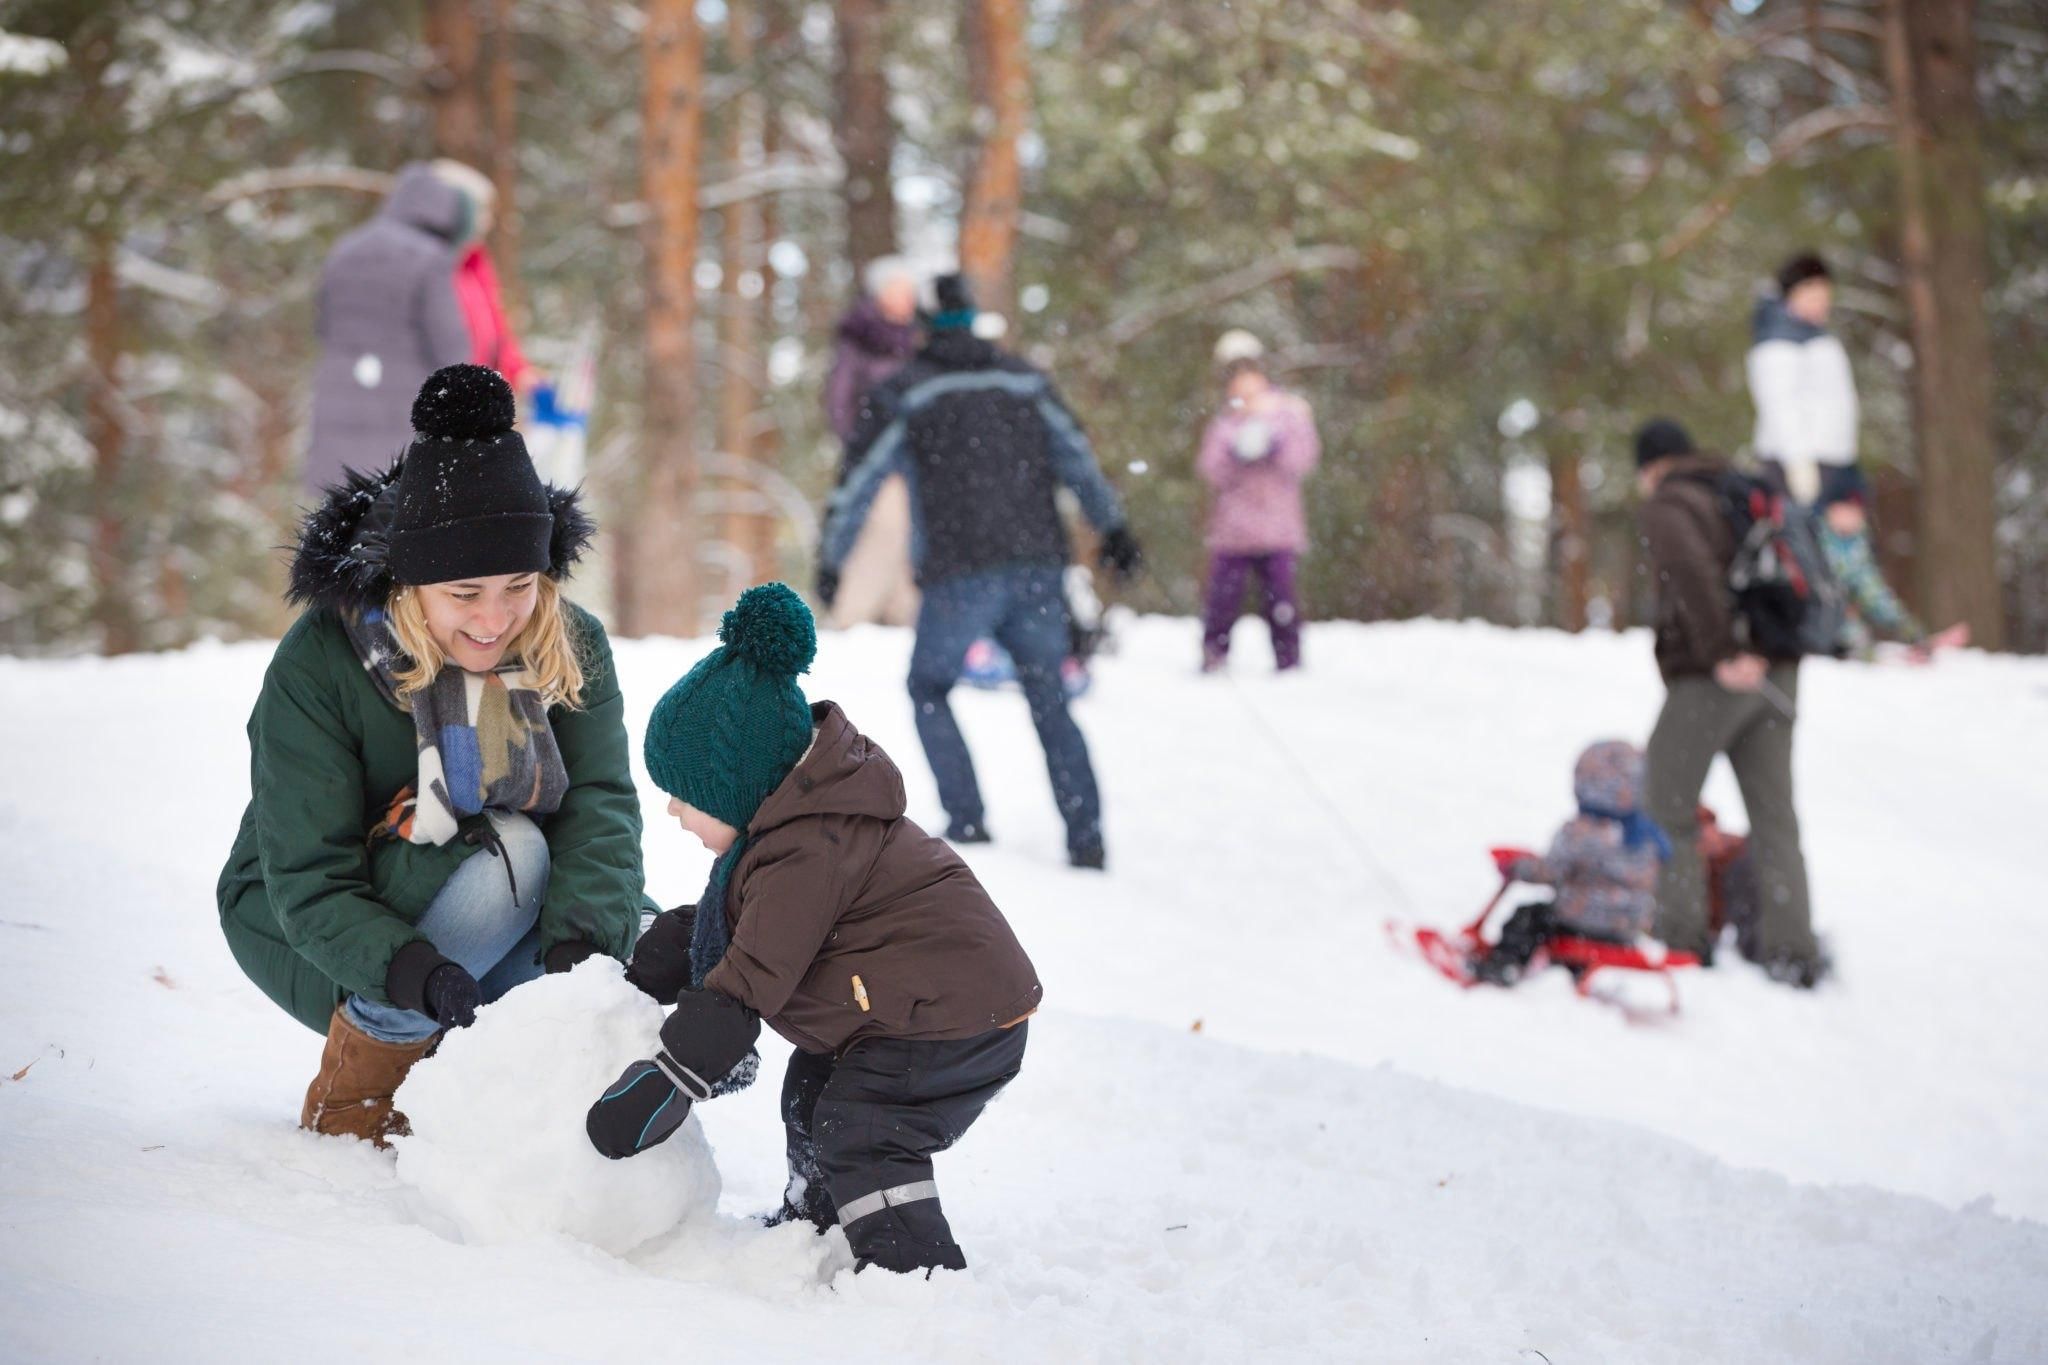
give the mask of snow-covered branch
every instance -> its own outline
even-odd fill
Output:
[[[1303,246],[1138,304],[1112,320],[1101,334],[1101,343],[1110,348],[1125,346],[1172,317],[1214,306],[1290,276],[1358,266],[1362,258],[1355,249],[1333,245]]]

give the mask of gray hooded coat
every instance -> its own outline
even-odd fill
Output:
[[[321,349],[315,377],[311,441],[304,472],[305,487],[315,492],[339,481],[345,469],[381,469],[402,451],[411,437],[410,407],[422,383],[435,369],[470,359],[471,342],[453,286],[457,252],[472,211],[458,190],[438,179],[428,165],[406,165],[376,218],[339,240],[325,263],[318,296],[316,330]]]

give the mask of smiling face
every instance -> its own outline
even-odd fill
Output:
[[[738,830],[676,797],[671,796],[667,808],[668,812],[679,820],[684,830],[696,837],[713,855],[724,855],[737,840]]]
[[[527,573],[476,578],[423,586],[415,589],[429,633],[449,661],[470,672],[486,672],[496,666],[531,618],[536,607],[538,574]]]

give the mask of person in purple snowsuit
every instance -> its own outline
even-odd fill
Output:
[[[1248,332],[1233,330],[1218,340],[1215,357],[1227,401],[1204,431],[1196,471],[1214,493],[1205,540],[1210,558],[1204,609],[1203,671],[1213,671],[1224,666],[1247,580],[1256,573],[1262,588],[1262,612],[1270,629],[1277,669],[1286,670],[1300,665],[1300,612],[1296,586],[1296,564],[1307,543],[1301,484],[1319,461],[1320,445],[1311,410],[1305,399],[1274,387],[1264,371],[1263,345]]]

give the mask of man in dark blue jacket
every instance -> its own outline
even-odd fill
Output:
[[[821,545],[819,589],[827,603],[876,492],[890,475],[902,474],[912,494],[912,559],[923,594],[909,679],[917,726],[949,820],[947,837],[958,844],[989,840],[974,766],[947,699],[974,639],[991,636],[1011,654],[1044,750],[1074,867],[1104,867],[1099,796],[1085,741],[1068,710],[1059,672],[1069,643],[1069,621],[1060,578],[1071,552],[1055,495],[1065,485],[1103,537],[1102,560],[1122,576],[1135,572],[1142,559],[1118,498],[1103,476],[1089,441],[1045,374],[972,334],[975,308],[964,279],[950,274],[935,281],[929,341],[908,366],[866,394],[848,450],[849,471],[833,499]]]

